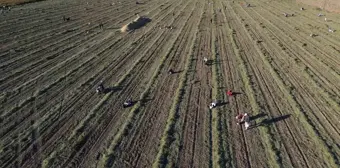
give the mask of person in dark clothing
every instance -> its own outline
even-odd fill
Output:
[[[171,74],[173,74],[175,72],[171,69],[169,69],[168,73]]]
[[[132,99],[131,98],[129,99],[123,103],[123,106],[124,108],[129,107],[133,105]]]
[[[105,89],[104,84],[103,86],[103,81],[100,81],[100,83],[96,89],[96,92],[99,93],[103,93]]]

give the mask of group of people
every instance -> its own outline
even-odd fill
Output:
[[[293,14],[289,14],[284,12],[283,14],[285,17],[294,16],[294,12]],[[335,30],[331,28],[327,25],[328,29],[328,33],[329,32],[333,33]],[[316,37],[317,35],[312,33],[311,32],[310,37]],[[320,13],[316,16],[320,17],[325,15],[321,13]],[[300,10],[303,11],[306,9],[302,7],[301,6]],[[327,22],[329,20],[326,18],[323,19]]]
[[[249,115],[246,113],[240,113],[236,116],[237,124],[237,125],[242,124],[243,124],[244,122],[245,126],[246,131],[251,126],[250,119]],[[218,104],[218,102],[216,100],[211,103],[210,103],[208,107],[210,108],[208,109],[212,109],[215,108]],[[234,93],[230,90],[229,90],[225,93],[229,96],[234,96]]]
[[[237,124],[240,124],[245,123],[245,129],[248,129],[250,126],[250,121],[249,117],[247,113],[241,113],[236,116],[237,122]],[[99,94],[106,93],[107,91],[107,90],[104,86],[103,81],[100,81],[99,85],[97,86],[96,91]],[[127,100],[123,103],[123,106],[124,108],[133,106],[134,103],[133,102],[131,98]],[[218,103],[216,100],[209,104],[209,109],[211,109],[215,108],[218,104]],[[225,93],[229,96],[234,96],[234,93],[230,90],[229,90]],[[175,71],[169,68],[168,73],[171,74],[175,73]],[[204,59],[205,64],[208,60],[205,56]]]
[[[4,6],[0,7],[0,13],[3,14],[6,12],[11,11],[11,7],[9,6]]]

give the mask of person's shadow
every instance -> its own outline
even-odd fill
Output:
[[[250,116],[249,119],[250,122],[254,124],[251,125],[254,125],[250,128],[252,128],[256,126],[256,121],[254,120],[264,117],[268,115],[265,113],[260,113],[253,116]],[[244,124],[244,121],[243,121],[238,124]]]
[[[146,99],[142,99],[134,101],[134,103],[140,102],[142,106],[145,106],[147,102],[154,100],[154,98],[144,98]]]
[[[210,66],[214,64],[214,60],[207,60],[205,63],[205,65]]]
[[[222,102],[218,101],[216,104],[216,107],[224,106],[225,105],[229,103],[227,102]]]
[[[244,93],[238,92],[232,92],[232,95],[230,96],[235,96],[243,94]]]
[[[115,92],[123,89],[123,86],[112,86],[114,87],[110,87],[104,88],[103,93],[105,94],[111,92]]]
[[[177,70],[179,71],[172,70],[171,74],[177,74],[183,72],[182,70]]]
[[[259,113],[259,114],[249,117],[250,121],[255,120],[259,118],[267,116],[267,114],[265,113]]]
[[[263,119],[260,123],[256,124],[250,128],[254,128],[260,126],[270,126],[268,125],[273,124],[275,123],[286,119],[290,117],[292,115],[290,114],[286,114],[288,115],[283,115],[278,117],[270,118]],[[256,117],[255,115],[254,117]],[[258,116],[257,118],[259,118]]]

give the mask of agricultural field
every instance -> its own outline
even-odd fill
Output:
[[[109,167],[180,167],[277,168],[281,167],[322,168],[340,168],[340,15],[324,11],[315,7],[280,0],[246,0],[251,5],[247,8],[245,1],[235,0],[142,0],[137,4],[135,0],[97,0],[93,1],[75,0],[48,0],[11,7],[10,11],[3,9],[0,14],[0,168],[17,167],[33,168],[37,167],[84,168]],[[149,22],[127,32],[121,32],[121,27],[135,20],[137,14],[148,18]],[[249,113],[251,126],[248,130],[236,123],[235,116],[240,113]],[[101,80],[106,88],[104,93],[95,93]],[[133,101],[133,106],[124,109],[123,104],[130,97]],[[207,107],[213,100],[219,100],[217,106],[211,110]],[[231,89],[235,94],[231,97],[225,93]],[[203,62],[204,57],[209,58],[209,65]],[[168,73],[169,69],[174,70],[173,74]]]

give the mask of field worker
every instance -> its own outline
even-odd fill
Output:
[[[210,103],[209,108],[212,109],[217,106],[215,105],[217,104],[216,101],[212,101],[214,102]]]
[[[103,81],[101,80],[99,84],[99,88],[100,86],[103,90],[104,88]]]
[[[205,64],[206,63],[207,63],[208,60],[205,56],[203,60]]]
[[[328,31],[333,33],[335,31],[333,30],[332,30],[329,26]]]
[[[171,74],[173,74],[175,72],[171,69],[169,69],[168,73]]]
[[[63,16],[63,21],[69,21],[70,19],[70,17]]]
[[[246,112],[243,116],[243,119],[242,119],[245,123],[245,128],[246,130],[250,127],[251,123],[250,125],[250,119],[247,113]]]
[[[242,119],[244,118],[244,114],[243,113],[240,113],[236,116],[237,124],[238,125],[242,122],[244,121]]]
[[[103,81],[100,81],[100,83],[96,89],[97,94],[98,93],[100,93],[104,92],[105,88],[104,89]]]
[[[230,90],[228,90],[227,93],[228,96],[232,96],[233,94],[234,93]]]
[[[131,105],[132,103],[132,98],[130,98],[126,101],[128,105]]]
[[[123,103],[123,106],[124,108],[129,107],[133,105],[132,99],[131,98],[129,99]]]
[[[96,89],[97,94],[98,93],[102,93],[103,91],[102,87],[100,86],[99,85]]]

